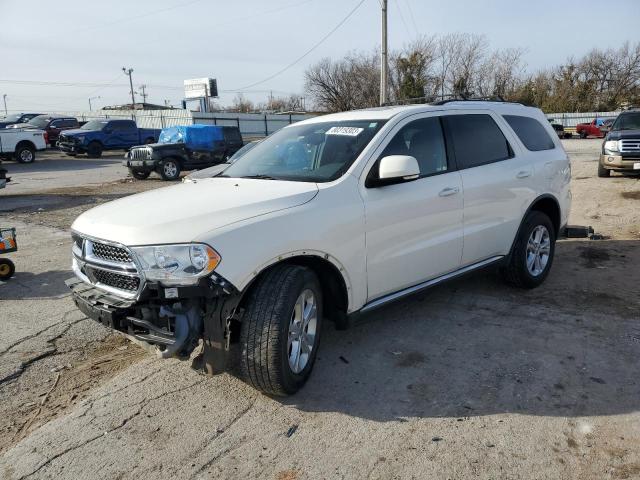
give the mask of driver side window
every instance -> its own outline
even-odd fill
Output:
[[[443,132],[439,117],[430,117],[413,121],[404,126],[392,139],[383,152],[380,158],[391,155],[408,155],[416,158],[420,169],[420,178],[444,172],[448,170],[447,154]]]

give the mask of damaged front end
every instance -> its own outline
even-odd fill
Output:
[[[226,370],[226,361],[231,339],[231,324],[235,317],[240,295],[230,283],[214,273],[199,279],[195,285],[163,287],[161,283],[147,280],[141,272],[141,268],[130,250],[122,245],[81,238],[74,235],[73,268],[76,277],[66,281],[67,286],[71,289],[74,302],[86,316],[142,342],[152,345],[160,358],[178,357],[187,358],[192,355],[194,367],[202,368],[209,374],[221,373]]]

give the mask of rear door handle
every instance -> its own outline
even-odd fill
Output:
[[[439,192],[439,196],[442,197],[450,196],[459,193],[459,188],[457,187],[447,187]]]
[[[531,175],[531,171],[529,170],[525,171],[521,171],[517,173],[516,178],[521,179],[529,177]]]

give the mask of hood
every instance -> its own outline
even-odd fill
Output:
[[[636,129],[632,130],[623,130],[609,131],[606,139],[609,140],[633,139],[640,139],[640,130]]]
[[[130,196],[101,205],[80,215],[72,225],[72,229],[82,234],[131,246],[140,245],[205,241],[205,234],[221,227],[250,218],[301,205],[313,199],[319,190],[315,183],[232,178],[211,178],[150,191]]]
[[[67,136],[69,137],[74,135],[78,135],[80,134],[85,135],[100,130],[93,130],[73,129],[69,129],[61,132],[61,135]]]
[[[173,150],[180,149],[184,149],[185,147],[183,143],[153,143],[151,144],[142,145],[139,147],[149,147],[153,148],[154,151]]]

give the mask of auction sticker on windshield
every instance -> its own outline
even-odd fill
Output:
[[[342,127],[334,126],[327,131],[325,135],[334,135],[357,136],[365,129],[357,127]]]

